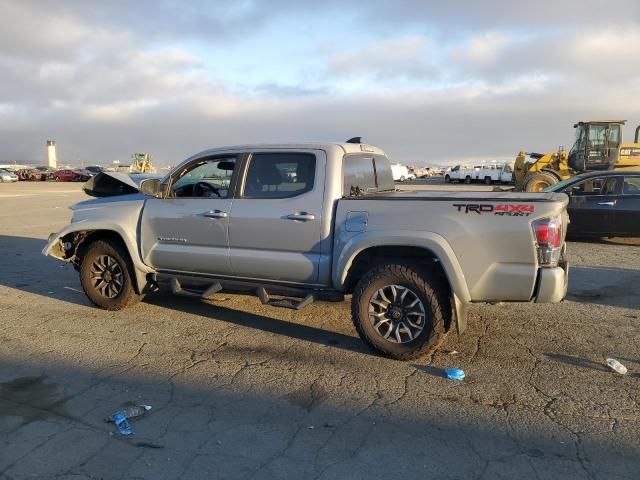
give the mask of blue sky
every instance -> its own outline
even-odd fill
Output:
[[[411,0],[355,2],[327,0],[322,3],[285,0],[225,2],[176,2],[167,0],[55,1],[0,0],[0,120],[1,162],[43,162],[45,139],[56,139],[61,161],[101,163],[127,159],[135,151],[150,151],[159,164],[173,164],[203,148],[238,143],[294,141],[341,141],[355,135],[384,148],[393,160],[411,164],[435,164],[513,158],[519,149],[542,151],[570,145],[575,121],[587,118],[628,117],[627,139],[640,119],[640,44],[640,4],[635,0],[620,0],[611,14],[611,4],[602,0],[517,2],[493,0],[444,2]]]

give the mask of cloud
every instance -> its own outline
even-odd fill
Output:
[[[329,64],[330,74],[342,76],[372,76],[378,80],[395,79],[405,77],[412,78],[437,77],[437,70],[432,61],[434,55],[433,48],[429,41],[423,36],[414,35],[388,39],[374,42],[364,47],[337,53],[330,59]]]
[[[1,161],[44,162],[44,141],[55,137],[62,162],[108,163],[115,159],[126,160],[133,151],[150,151],[159,164],[174,164],[196,151],[214,146],[253,142],[342,140],[359,135],[385,149],[397,161],[447,163],[462,158],[508,158],[520,149],[549,150],[571,143],[573,122],[588,117],[620,117],[638,121],[640,55],[639,3],[621,0],[612,16],[604,2],[554,2],[547,0],[527,4],[505,3],[497,0],[446,2],[400,0],[396,2],[312,2],[281,0],[270,2],[173,2],[166,0],[57,2],[55,8],[43,9],[41,2],[0,0],[0,123]]]

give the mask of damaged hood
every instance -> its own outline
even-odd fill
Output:
[[[162,178],[162,175],[154,174],[132,174],[120,172],[101,172],[92,178],[83,185],[83,189],[86,194],[95,197],[106,197],[131,194],[139,192],[140,183],[144,180],[151,178]]]

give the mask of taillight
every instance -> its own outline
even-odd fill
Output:
[[[544,219],[533,221],[533,229],[536,240],[536,244],[538,252],[538,259],[541,266],[557,266],[560,259],[562,243],[562,221],[560,216],[550,219]]]

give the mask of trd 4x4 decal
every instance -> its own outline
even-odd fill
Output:
[[[487,213],[500,216],[528,216],[535,212],[535,205],[519,204],[500,204],[496,205],[488,204],[452,204],[456,207],[458,212],[482,214]]]

